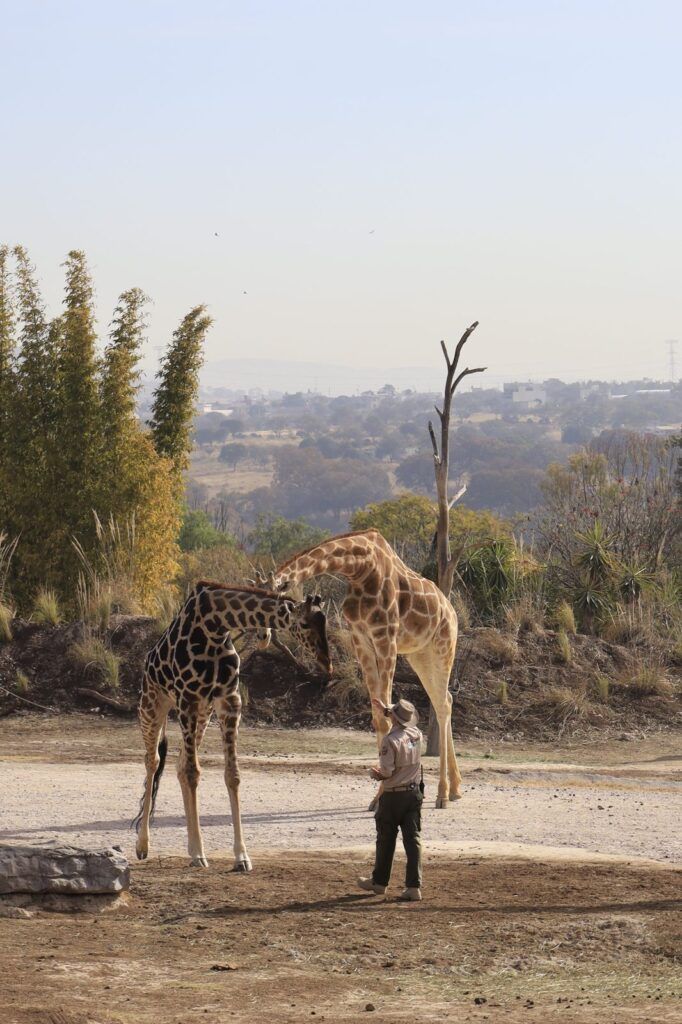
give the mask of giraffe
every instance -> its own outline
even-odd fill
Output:
[[[408,568],[378,531],[368,530],[338,536],[299,553],[277,569],[273,576],[273,589],[283,592],[323,573],[347,578],[349,590],[341,609],[350,629],[353,649],[358,659],[370,697],[389,704],[398,653],[404,654],[424,686],[437,715],[440,737],[440,768],[436,807],[441,808],[460,796],[461,777],[456,759],[451,724],[452,697],[449,692],[449,680],[455,656],[458,627],[456,614],[450,602],[435,584]],[[389,720],[372,705],[372,714],[379,747],[390,726]]]
[[[196,584],[179,613],[146,657],[139,713],[139,720],[145,746],[146,781],[138,815],[133,823],[138,829],[136,853],[139,860],[148,857],[150,824],[167,752],[166,719],[171,708],[176,708],[182,733],[182,745],[177,771],[183,797],[188,833],[188,849],[192,867],[208,867],[199,822],[197,791],[200,774],[198,751],[213,710],[216,714],[222,735],[225,764],[225,780],[230,799],[234,838],[234,871],[250,871],[252,866],[243,840],[239,796],[240,777],[237,759],[237,740],[242,701],[239,692],[239,659],[229,631],[255,629],[264,635],[267,630],[287,628],[304,645],[329,675],[332,668],[326,634],[326,623],[319,596],[310,596],[301,603],[256,587],[232,587],[205,580]]]

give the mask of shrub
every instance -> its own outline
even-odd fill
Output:
[[[559,630],[556,635],[557,649],[557,657],[560,663],[568,665],[572,663],[572,651],[570,641],[568,635],[563,630]]]
[[[36,595],[33,612],[33,618],[36,622],[47,625],[58,626],[62,620],[58,597],[55,591],[47,588],[41,587]]]
[[[0,642],[10,643],[12,639],[12,633],[11,624],[14,617],[14,611],[10,606],[0,601]]]
[[[93,667],[105,685],[110,689],[116,691],[119,686],[120,659],[114,653],[100,638],[93,636],[88,636],[81,642],[73,645],[70,651],[71,658],[85,671]]]
[[[557,629],[562,630],[567,634],[575,634],[577,630],[575,616],[571,604],[566,601],[562,601],[555,609],[553,615],[553,621]]]

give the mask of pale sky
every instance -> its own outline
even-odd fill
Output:
[[[191,305],[205,301],[216,321],[206,348],[208,360],[267,357],[339,364],[440,366],[439,338],[453,339],[475,318],[482,324],[470,344],[470,362],[487,363],[496,379],[666,376],[666,339],[679,337],[678,368],[682,367],[681,241],[682,237],[682,4],[660,0],[474,0],[362,0],[224,0],[0,1],[2,106],[1,237],[28,246],[53,312],[59,311],[62,258],[72,246],[85,249],[95,274],[101,327],[106,327],[118,292],[137,284],[153,297],[149,350],[163,343]]]

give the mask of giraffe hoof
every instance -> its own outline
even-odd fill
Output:
[[[208,868],[209,864],[207,859],[203,856],[198,856],[193,858],[190,862],[190,867]]]
[[[136,849],[136,855],[137,859],[142,861],[143,860],[147,859],[148,853],[147,851],[140,850]]]
[[[438,797],[435,805],[436,809],[443,809],[447,807],[448,800],[444,797]]]
[[[462,793],[460,792],[450,792],[452,793],[448,796],[450,801],[454,801],[462,799]]]
[[[252,865],[249,859],[244,860],[240,860],[234,864],[233,871],[237,873],[249,873],[252,869]]]

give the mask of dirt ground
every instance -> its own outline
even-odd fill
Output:
[[[370,735],[340,730],[301,731],[246,729],[242,738],[244,820],[255,869],[249,877],[231,873],[231,830],[215,732],[209,730],[201,789],[204,835],[211,865],[206,872],[187,868],[180,797],[172,765],[163,781],[150,861],[133,865],[130,893],[112,907],[67,902],[59,913],[27,901],[28,918],[4,918],[0,900],[0,1021],[4,1024],[173,1024],[268,1021],[506,1021],[558,1020],[588,1024],[682,1022],[682,864],[679,736],[671,735],[589,748],[471,744],[461,752],[466,797],[445,811],[425,811],[425,902],[406,906],[395,901],[403,865],[400,858],[387,900],[354,891],[354,878],[369,865],[373,821],[364,808],[373,788],[363,773],[375,753]],[[132,855],[129,820],[136,807],[141,775],[139,740],[133,725],[81,716],[12,718],[0,722],[3,798],[0,802],[0,841],[55,839],[98,846],[117,841]],[[427,763],[431,797],[434,765]]]

